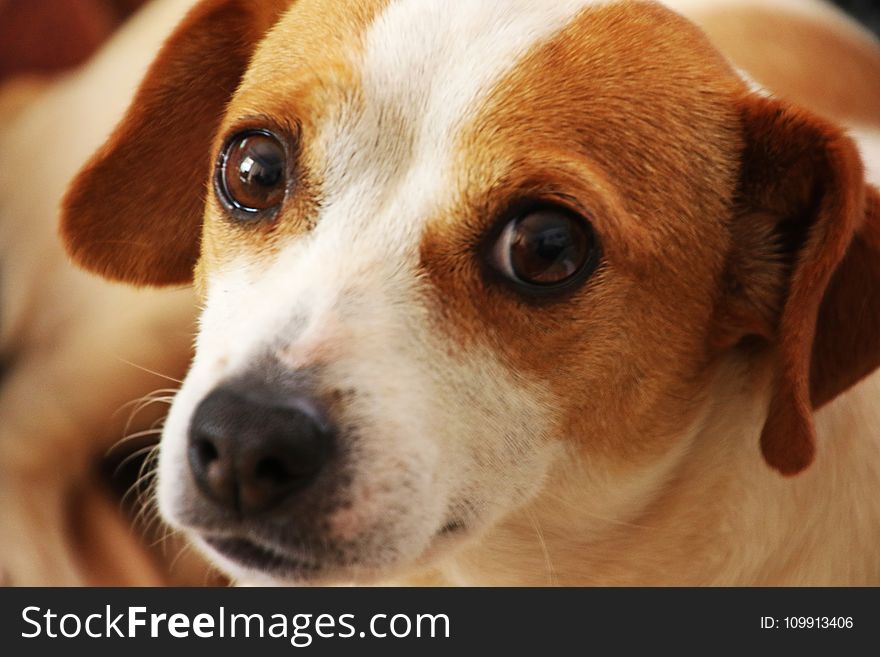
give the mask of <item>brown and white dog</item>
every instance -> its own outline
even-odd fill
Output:
[[[88,270],[137,285],[196,285],[203,302],[195,359],[173,406],[162,436],[158,494],[162,513],[235,579],[257,582],[375,582],[401,578],[480,584],[879,584],[880,574],[880,377],[868,376],[880,363],[880,195],[867,181],[863,160],[876,167],[880,103],[878,43],[817,3],[675,3],[709,32],[656,2],[597,0],[366,0],[362,2],[202,0],[165,43],[122,122],[73,183],[65,201],[61,231],[72,256]],[[758,24],[781,40],[791,67],[778,66]],[[754,78],[810,110],[772,96],[730,64],[719,47]]]

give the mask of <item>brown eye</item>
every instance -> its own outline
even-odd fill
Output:
[[[220,158],[215,185],[219,197],[236,218],[243,220],[258,219],[275,210],[283,203],[286,193],[286,180],[287,166],[285,149],[279,138],[265,130],[250,130],[236,135],[228,142]]]
[[[555,290],[583,280],[594,269],[598,259],[598,248],[592,228],[585,219],[561,208],[548,207],[530,211],[519,216],[506,224],[493,246],[491,254],[492,265],[511,281],[523,287],[532,289]]]

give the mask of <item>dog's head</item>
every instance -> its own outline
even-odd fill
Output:
[[[74,182],[65,203],[62,233],[77,262],[110,278],[145,285],[196,283],[204,300],[195,360],[168,418],[161,448],[159,498],[166,519],[184,528],[230,572],[290,581],[369,580],[418,564],[488,527],[539,493],[554,463],[581,458],[613,489],[680,454],[706,402],[706,387],[720,358],[734,352],[771,366],[761,449],[769,464],[787,475],[803,470],[814,456],[812,410],[861,378],[880,361],[877,312],[858,325],[844,319],[855,302],[877,308],[878,196],[865,185],[857,149],[838,129],[803,111],[751,91],[692,24],[652,2],[373,0],[363,2],[204,0],[172,35],[149,72],[122,124]]]

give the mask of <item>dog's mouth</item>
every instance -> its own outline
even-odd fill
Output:
[[[252,570],[256,570],[271,574],[280,574],[301,573],[319,570],[319,565],[316,560],[302,553],[294,554],[290,551],[259,543],[249,538],[239,537],[203,537],[204,542],[220,555],[242,567]]]
[[[325,561],[318,552],[313,553],[304,546],[293,548],[280,546],[257,539],[240,535],[230,536],[201,535],[201,541],[219,556],[237,566],[253,573],[257,572],[282,581],[292,579],[303,581],[314,579],[335,579],[332,571],[336,570],[333,565],[339,566],[344,571],[357,564],[358,558],[351,554],[344,564],[338,563],[329,553]],[[430,555],[453,539],[467,532],[467,527],[462,521],[451,520],[438,530],[422,558]],[[342,572],[338,572],[339,578],[345,578]]]

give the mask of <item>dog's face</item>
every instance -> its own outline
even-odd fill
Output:
[[[206,296],[195,362],[169,418],[163,440],[159,491],[163,510],[171,520],[208,536],[245,535],[303,563],[283,563],[278,575],[369,576],[414,560],[466,534],[477,533],[539,492],[548,467],[575,438],[602,463],[605,449],[632,463],[650,464],[672,446],[690,410],[677,400],[695,396],[725,243],[721,229],[735,181],[733,168],[710,163],[723,186],[708,192],[658,189],[657,180],[692,179],[705,163],[728,162],[734,117],[715,100],[702,101],[699,86],[717,87],[715,71],[658,92],[650,110],[694,133],[684,159],[676,129],[662,136],[637,127],[624,140],[611,125],[644,112],[642,95],[620,91],[636,83],[628,69],[682,50],[680,43],[694,38],[662,23],[642,32],[638,48],[617,45],[634,17],[597,7],[575,16],[584,3],[559,3],[553,10],[531,3],[468,3],[451,14],[445,2],[397,2],[359,20],[326,16],[326,3],[297,3],[260,45],[222,123],[213,153],[218,164],[207,205],[198,275]],[[308,396],[332,426],[333,451],[314,482],[269,513],[240,521],[204,503],[191,475],[187,452],[197,405],[218,386],[241,379],[243,387],[271,386],[274,396]],[[269,185],[242,181],[240,161],[250,158],[271,169]],[[683,224],[707,224],[684,245],[663,242],[658,235],[680,233]],[[721,134],[725,139],[699,145],[700,134]]]
[[[185,106],[179,118],[132,116],[73,188],[65,230],[85,264],[131,281],[164,283],[186,278],[197,249],[196,283],[204,298],[195,361],[174,403],[162,437],[158,492],[162,512],[235,576],[290,581],[376,580],[421,564],[484,532],[542,492],[550,469],[563,460],[582,460],[618,498],[656,482],[686,449],[718,357],[752,335],[770,342],[778,335],[792,268],[773,235],[776,226],[816,201],[812,192],[768,190],[742,171],[748,157],[763,171],[765,154],[748,143],[767,137],[749,115],[773,116],[770,101],[753,96],[694,26],[654,4],[635,2],[463,2],[453,10],[445,0],[376,0],[352,5],[308,0],[268,3],[259,9],[229,0],[203,3],[170,41],[140,94],[177,91],[183,96],[230,93],[222,120],[194,129]],[[90,256],[105,222],[83,212],[92,179],[113,175],[106,163],[154,158],[159,150],[162,164],[151,173],[172,178],[146,211],[165,227],[128,226],[124,239],[150,244],[118,267],[115,255]],[[765,437],[765,454],[777,468],[794,472],[810,459],[809,437],[787,430],[781,447]],[[213,61],[223,26],[253,47],[234,72]],[[212,164],[198,239],[187,232],[205,188],[206,163]],[[819,274],[826,279],[843,252],[840,246]]]

